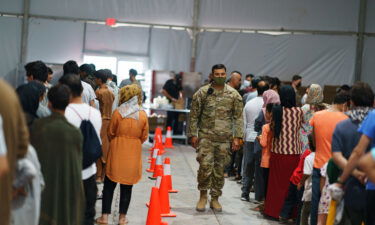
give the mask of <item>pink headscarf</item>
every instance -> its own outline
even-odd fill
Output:
[[[266,109],[267,104],[272,103],[276,104],[280,104],[280,99],[279,94],[275,91],[271,89],[269,89],[263,93],[263,99],[264,103],[262,108],[263,114],[265,117]]]
[[[263,94],[263,102],[264,100],[263,108],[265,108],[269,103],[280,104],[280,99],[279,94],[275,91],[271,89],[266,91]]]

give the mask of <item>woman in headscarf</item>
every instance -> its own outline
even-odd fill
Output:
[[[269,165],[269,170],[268,187],[264,211],[265,215],[275,218],[279,218],[280,212],[287,194],[289,185],[289,180],[295,168],[297,167],[302,151],[299,132],[303,122],[303,113],[302,109],[296,106],[295,90],[289,85],[280,87],[280,95],[281,105],[274,105],[272,112],[272,125],[271,129],[273,133],[273,137],[271,149],[271,155]]]
[[[37,114],[38,106],[39,108],[39,103],[44,99],[46,88],[42,83],[35,81],[30,81],[29,83],[19,86],[16,90],[17,93],[24,112],[26,117],[26,121],[29,128],[30,128],[34,120],[38,118]]]
[[[141,159],[142,143],[148,138],[148,121],[146,113],[142,110],[142,92],[138,85],[134,84],[121,88],[119,94],[119,106],[113,113],[109,127],[108,133],[110,140],[110,149],[107,160],[106,175],[104,183],[102,206],[102,216],[95,221],[100,224],[108,224],[108,216],[111,212],[111,208],[114,190],[117,184],[120,183],[120,209],[119,224],[127,224],[126,216],[131,199],[132,187],[141,179],[142,171],[142,157]]]
[[[323,103],[323,90],[320,85],[316,84],[311,84],[309,87],[307,94],[305,105],[304,104],[302,108],[304,115],[304,122],[300,131],[301,142],[302,146],[302,151],[304,151],[309,148],[309,145],[308,136],[312,131],[312,127],[309,122],[315,112],[325,109],[326,107]]]

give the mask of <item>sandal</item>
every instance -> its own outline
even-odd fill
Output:
[[[128,219],[126,217],[124,218],[119,219],[119,223],[117,224],[121,225],[124,225],[129,223]]]
[[[106,222],[101,218],[103,217],[100,217],[96,219],[95,222],[97,224],[104,225],[108,225],[108,221]]]

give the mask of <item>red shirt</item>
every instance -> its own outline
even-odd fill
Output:
[[[299,184],[301,180],[303,175],[303,170],[305,158],[312,152],[308,149],[301,155],[299,163],[297,167],[294,171],[290,179],[290,183],[291,181],[294,185],[298,185]]]

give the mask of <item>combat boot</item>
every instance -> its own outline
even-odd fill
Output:
[[[200,193],[200,198],[196,206],[196,210],[199,212],[203,212],[205,211],[208,197],[207,196],[207,190],[201,190]]]
[[[222,207],[218,200],[218,197],[213,197],[213,196],[211,197],[210,208],[215,212],[222,212]]]

